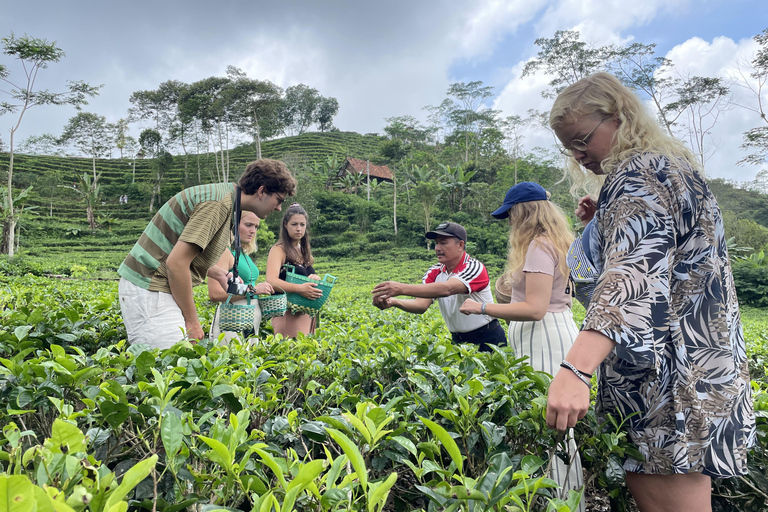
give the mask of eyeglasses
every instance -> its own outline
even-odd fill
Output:
[[[581,152],[585,152],[588,148],[589,139],[597,128],[599,126],[606,120],[602,119],[583,139],[572,139],[570,145],[566,146],[560,146],[559,148],[562,153],[567,156],[573,156],[573,149]]]
[[[277,205],[279,206],[286,200],[286,196],[280,196],[280,194],[276,192],[273,192],[273,195],[277,196],[278,200],[278,201]]]

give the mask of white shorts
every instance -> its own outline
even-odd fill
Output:
[[[122,277],[119,283],[119,299],[124,323],[126,327],[128,340],[132,344],[143,343],[155,348],[165,349],[169,348],[184,338],[185,320],[183,315],[173,296],[169,293],[149,291],[134,284]]]

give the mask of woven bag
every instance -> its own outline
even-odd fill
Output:
[[[247,304],[243,305],[231,304],[230,301],[233,295],[229,295],[226,301],[220,305],[219,312],[219,325],[221,331],[248,332],[254,329],[255,308],[258,306],[258,302],[251,305],[251,299],[250,295],[246,295]]]
[[[293,313],[299,313],[308,314],[312,316],[317,316],[328,298],[337,278],[328,274],[325,275],[322,281],[313,280],[301,275],[295,273],[295,268],[291,265],[283,265],[286,269],[286,281],[293,284],[303,284],[307,282],[312,282],[318,284],[317,288],[322,291],[322,296],[316,299],[308,299],[300,294],[296,293],[286,293],[289,307]]]
[[[287,309],[287,298],[286,294],[283,290],[282,293],[276,293],[272,295],[264,295],[258,296],[258,301],[262,314],[262,322],[277,317],[284,316]]]
[[[496,302],[500,304],[509,304],[511,300],[511,284],[509,280],[505,280],[505,276],[503,273],[495,282],[494,290],[494,294]]]

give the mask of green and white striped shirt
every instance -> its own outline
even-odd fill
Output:
[[[166,260],[177,241],[183,241],[199,247],[201,251],[192,262],[190,266],[193,287],[203,283],[208,269],[217,263],[223,252],[230,244],[232,220],[234,184],[226,184],[200,185],[186,189],[177,194],[161,207],[119,268],[117,273],[135,285],[149,290],[170,293],[170,287],[168,283]]]

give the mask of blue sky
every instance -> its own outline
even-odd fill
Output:
[[[106,116],[111,123],[126,116],[131,92],[152,89],[170,79],[192,82],[211,76],[224,76],[227,64],[238,66],[254,78],[270,80],[284,88],[301,82],[318,89],[322,95],[337,97],[341,108],[334,124],[342,130],[381,133],[387,117],[409,114],[424,119],[423,106],[440,104],[451,82],[480,80],[496,88],[492,106],[507,115],[523,115],[531,108],[545,111],[550,107],[539,95],[548,77],[518,78],[523,64],[537,52],[536,37],[552,37],[556,30],[578,29],[583,39],[599,45],[635,41],[658,44],[658,53],[673,58],[680,73],[713,76],[732,74],[736,62],[748,60],[757,48],[751,38],[768,27],[768,0],[518,0],[451,0],[370,2],[350,0],[271,2],[260,0],[230,0],[213,6],[206,0],[137,0],[130,4],[97,0],[78,0],[74,5],[52,0],[31,2],[11,2],[0,11],[0,36],[13,32],[54,40],[67,52],[66,58],[43,72],[38,85],[59,91],[67,79],[82,79],[105,87],[85,110]],[[761,167],[739,167],[734,164],[743,157],[741,134],[761,121],[744,108],[734,108],[719,119],[711,134],[715,150],[707,164],[707,174],[742,181],[752,179]],[[57,135],[75,111],[71,108],[48,107],[31,110],[25,118],[17,139],[48,132]],[[552,135],[532,128],[526,135],[525,147],[551,146]],[[0,116],[0,136],[5,142],[12,117]],[[136,136],[144,126],[137,124],[132,128]],[[3,64],[13,64],[0,55]]]
[[[718,0],[698,2],[657,17],[651,22],[621,32],[621,36],[630,37],[635,41],[647,44],[656,43],[658,54],[664,55],[675,46],[693,37],[699,37],[708,41],[723,35],[736,41],[753,37],[768,27],[768,1],[742,0]],[[534,42],[539,36],[534,23],[528,23],[517,30],[504,35],[497,44],[490,55],[479,58],[460,58],[451,64],[449,74],[455,81],[467,81],[480,80],[497,88],[502,87],[508,82],[508,70],[518,62],[535,56],[539,49]],[[590,35],[582,34],[582,41]],[[552,37],[552,33],[542,37]]]

